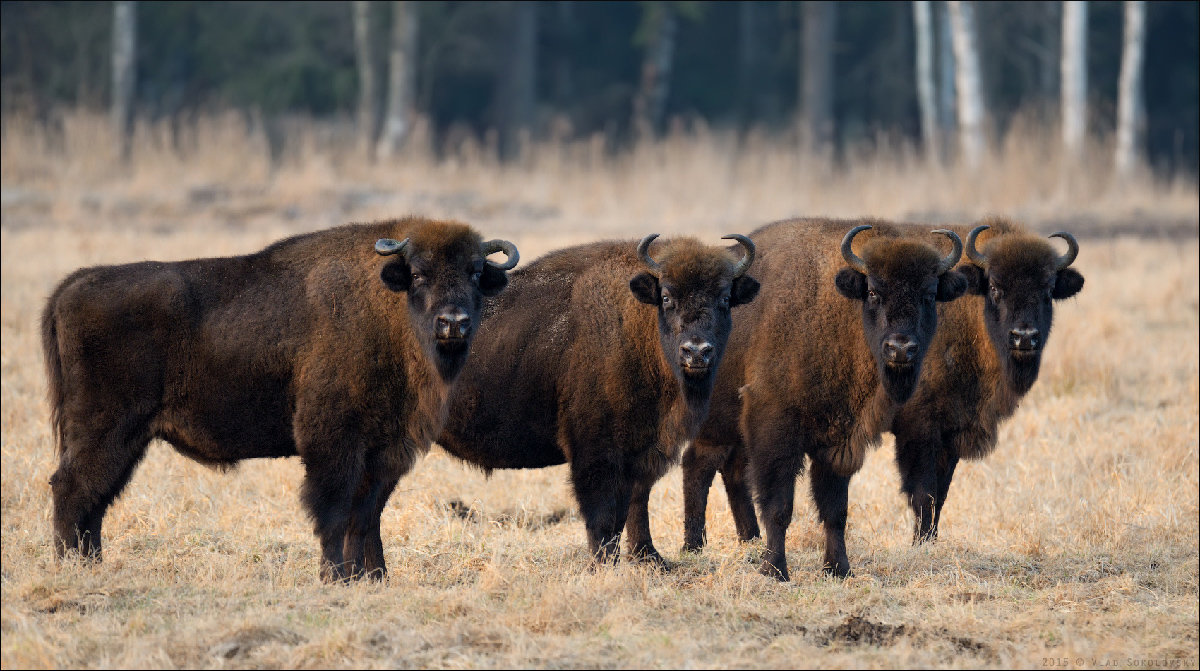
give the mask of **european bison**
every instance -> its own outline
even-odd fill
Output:
[[[184,455],[208,465],[226,467],[246,458],[301,456],[306,470],[301,496],[321,544],[320,576],[327,582],[385,570],[379,527],[380,513],[396,483],[441,431],[450,385],[463,366],[484,298],[500,292],[518,255],[507,241],[484,242],[465,224],[410,218],[369,224],[348,225],[285,239],[251,255],[165,263],[147,262],[80,269],[65,279],[51,295],[42,317],[42,341],[48,372],[52,423],[61,456],[52,480],[56,553],[72,550],[100,559],[102,516],[130,478],[152,438],[162,438]],[[487,261],[486,255],[501,251],[509,257],[503,266]]]
[[[1038,377],[1042,354],[1052,326],[1054,301],[1072,297],[1081,290],[1085,278],[1071,266],[1078,253],[1078,245],[1071,233],[1059,232],[1049,236],[1065,239],[1068,251],[1060,256],[1046,239],[1029,233],[1012,221],[996,218],[972,229],[966,237],[966,257],[970,260],[958,269],[967,277],[971,297],[947,308],[944,324],[932,346],[927,370],[913,398],[900,410],[891,427],[896,439],[896,457],[904,492],[914,513],[914,543],[936,538],[940,516],[958,459],[982,459],[995,448],[999,422],[1011,415]],[[977,246],[981,236],[988,241],[981,252]]]
[[[999,422],[1010,416],[1038,376],[1042,352],[1052,324],[1053,302],[1076,295],[1085,280],[1071,265],[1079,251],[1073,235],[1061,232],[1049,236],[1065,239],[1068,252],[1059,256],[1045,239],[1032,235],[1013,221],[996,217],[977,227],[954,227],[966,235],[966,261],[956,269],[968,279],[968,293],[978,297],[952,303],[942,308],[943,321],[928,351],[926,369],[912,398],[897,413],[890,427],[896,438],[896,457],[905,493],[914,512],[914,543],[936,538],[940,515],[958,460],[982,458],[994,450]],[[697,550],[704,542],[704,507],[713,475],[720,468],[739,537],[744,541],[759,536],[759,529],[747,489],[743,455],[734,449],[725,463],[718,463],[719,453],[684,453],[687,546]],[[986,231],[986,253],[977,250],[978,237]],[[906,235],[919,235],[917,226],[909,226]]]
[[[934,231],[951,239],[954,249],[945,256],[924,242],[905,238],[901,227],[882,221],[789,220],[768,225],[750,234],[760,252],[761,297],[738,322],[731,337],[727,361],[718,377],[712,410],[697,439],[683,457],[685,500],[685,549],[698,549],[704,543],[704,517],[708,491],[715,471],[723,467],[732,505],[744,507],[734,519],[755,521],[745,483],[748,469],[766,529],[766,546],[760,571],[785,581],[789,576],[785,553],[785,535],[792,516],[795,481],[809,456],[812,494],[825,534],[824,570],[840,577],[851,571],[844,543],[849,478],[861,467],[868,447],[877,443],[899,407],[911,397],[938,323],[937,303],[956,300],[966,290],[966,277],[951,269],[961,256],[962,242],[952,231]],[[860,257],[851,250],[855,236],[868,229],[873,229]],[[739,527],[739,536],[757,535],[757,524],[752,528]]]
[[[691,238],[672,239],[652,256],[649,250],[654,234],[637,243],[606,241],[555,251],[513,274],[509,289],[485,306],[485,317],[473,347],[472,362],[452,394],[449,418],[438,442],[452,455],[485,469],[545,467],[569,462],[572,485],[585,521],[591,551],[598,561],[616,561],[631,497],[647,496],[652,486],[676,460],[705,417],[714,380],[732,324],[731,308],[753,300],[759,282],[745,274],[755,257],[755,245],[743,236],[731,235],[746,251],[738,262],[724,249],[706,246]],[[647,533],[627,537],[631,555],[663,562]]]

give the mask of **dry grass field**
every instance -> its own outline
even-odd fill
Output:
[[[421,139],[395,164],[368,166],[350,156],[344,130],[297,122],[279,163],[270,164],[264,138],[233,117],[205,118],[170,151],[165,127],[141,127],[131,167],[118,167],[102,120],[69,114],[57,134],[14,119],[3,125],[0,502],[2,517],[2,667],[282,667],[872,667],[1189,668],[1198,664],[1198,406],[1200,402],[1200,258],[1195,181],[1155,182],[1148,174],[1118,186],[1101,166],[1064,176],[1048,132],[1020,128],[996,145],[994,159],[976,176],[924,164],[910,149],[882,141],[854,151],[836,171],[782,139],[692,130],[612,159],[600,140],[533,146],[516,166],[499,166],[486,147],[465,144],[436,162]],[[1084,291],[1060,306],[1040,380],[1004,430],[991,459],[960,465],[937,543],[914,548],[888,438],[852,482],[848,543],[856,575],[841,582],[818,572],[822,538],[803,482],[788,540],[793,582],[783,585],[755,573],[756,544],[738,544],[720,483],[711,490],[707,552],[680,557],[682,498],[678,469],[659,482],[650,503],[657,545],[677,567],[666,573],[632,563],[592,570],[564,468],[484,475],[434,449],[399,486],[382,516],[389,576],[385,584],[323,585],[317,581],[317,544],[298,501],[299,460],[253,461],[227,473],[207,470],[157,442],[105,520],[105,563],[55,562],[51,544],[49,477],[55,467],[38,334],[39,311],[55,282],[82,265],[244,253],[295,232],[408,213],[461,219],[518,245],[525,263],[550,249],[605,237],[688,232],[708,240],[799,213],[958,221],[1003,212],[1046,232],[1066,228],[1080,237]],[[1092,147],[1093,166],[1104,165],[1105,146]]]

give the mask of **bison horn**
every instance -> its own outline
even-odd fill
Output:
[[[407,238],[401,241],[397,241],[393,239],[383,238],[377,241],[375,245],[375,250],[379,255],[386,256],[405,252],[409,239]]]
[[[985,230],[989,229],[991,225],[980,225],[971,230],[966,241],[965,252],[968,258],[976,265],[986,270],[988,263],[987,257],[976,248],[976,240],[978,235]]]
[[[950,254],[943,258],[938,268],[937,274],[941,275],[956,265],[961,258],[963,250],[963,244],[960,238],[952,231],[944,229],[932,230],[932,233],[944,235],[952,241],[954,247]]]
[[[855,270],[865,275],[868,273],[866,262],[852,251],[852,242],[855,236],[862,231],[873,228],[869,225],[859,225],[850,230],[843,239],[841,246],[841,252],[848,265]]]
[[[648,251],[650,245],[655,239],[659,237],[659,234],[655,233],[646,236],[640,241],[637,247],[637,254],[641,261],[657,276],[661,271],[661,266],[650,257]]]
[[[495,263],[491,261],[487,261],[488,265],[504,271],[510,270],[516,266],[519,260],[519,255],[517,249],[514,244],[505,240],[495,239],[483,243],[483,252],[485,256],[498,252],[503,252],[506,256],[506,261],[502,264]]]
[[[756,249],[755,245],[748,237],[738,234],[729,234],[721,237],[727,239],[735,240],[744,247],[746,253],[734,268],[734,278],[742,277],[754,261]]]
[[[1068,245],[1068,251],[1063,255],[1058,257],[1056,264],[1056,272],[1064,269],[1072,264],[1078,255],[1079,247],[1077,242],[1072,234],[1065,232],[1056,232],[1048,237],[1058,237],[1064,239]]]

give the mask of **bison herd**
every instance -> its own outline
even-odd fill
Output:
[[[934,540],[958,459],[982,459],[995,447],[998,426],[1036,381],[1056,302],[1082,289],[1075,238],[1059,232],[1067,251],[1003,218],[947,229],[871,220],[796,219],[769,224],[723,248],[686,237],[598,242],[555,251],[517,270],[517,247],[504,240],[486,241],[467,224],[412,218],[344,226],[288,238],[247,256],[92,267],[72,273],[51,293],[41,320],[58,467],[51,479],[55,552],[100,560],[102,518],[156,437],[198,462],[223,468],[248,458],[300,456],[304,469],[301,498],[321,547],[320,577],[329,582],[386,575],[379,517],[398,482],[435,441],[452,455],[487,471],[566,465],[595,561],[616,562],[624,530],[627,557],[667,565],[649,535],[650,488],[677,462],[683,462],[685,551],[704,547],[707,492],[720,470],[741,540],[766,535],[760,572],[787,581],[785,545],[797,477],[806,468],[825,539],[823,571],[841,577],[851,572],[845,540],[849,481],[885,432],[893,433],[903,492],[914,514],[914,543]]]

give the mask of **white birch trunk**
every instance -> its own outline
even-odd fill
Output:
[[[1087,66],[1087,42],[1086,38],[1088,5],[1086,1],[1068,1],[1063,4],[1063,26],[1061,78],[1062,91],[1061,106],[1062,139],[1068,163],[1075,164],[1081,159],[1086,130]]]
[[[942,139],[950,138],[955,128],[956,106],[955,84],[956,72],[948,8],[945,2],[939,2],[936,9],[937,37],[937,76],[938,80],[936,88],[938,119]],[[943,159],[945,159],[948,142],[943,142]]]
[[[418,31],[418,19],[415,4],[409,0],[395,0],[393,4],[392,30],[389,55],[388,85],[384,123],[376,150],[377,156],[386,159],[396,154],[411,130],[412,125]]]
[[[1125,3],[1124,40],[1118,92],[1117,140],[1116,144],[1115,167],[1118,177],[1128,177],[1137,165],[1140,154],[1139,148],[1144,127],[1144,106],[1142,82],[1145,29],[1145,3],[1140,0],[1132,0]]]
[[[926,158],[932,161],[940,158],[940,131],[938,127],[933,68],[933,32],[931,7],[929,0],[916,0],[912,3],[913,8],[915,35],[915,67],[922,134]]]
[[[119,143],[120,159],[128,162],[131,152],[133,99],[136,86],[136,48],[137,40],[136,3],[129,1],[114,2],[112,42],[112,84],[111,119],[114,131]]]
[[[359,97],[357,119],[360,149],[369,162],[373,160],[374,141],[376,126],[376,103],[374,63],[371,57],[369,3],[364,0],[356,0],[353,4],[353,18],[357,68],[359,77]]]
[[[949,1],[948,5],[956,66],[956,81],[960,155],[968,167],[973,170],[981,167],[985,146],[984,137],[982,87],[976,38],[973,2]]]

